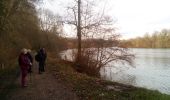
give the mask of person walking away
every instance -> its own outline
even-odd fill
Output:
[[[39,52],[39,72],[41,75],[41,72],[45,72],[45,69],[44,69],[46,58],[47,56],[44,48],[41,48]]]
[[[26,54],[27,52],[28,51],[24,48],[23,50],[22,48],[21,54],[20,52],[19,59],[18,60],[21,71],[21,85],[22,87],[26,87],[27,86],[26,83],[26,78],[28,71],[28,69],[31,64],[31,61],[30,63],[29,59]]]
[[[35,57],[36,61],[39,62],[39,74],[42,74],[40,73],[45,72],[45,69],[44,68],[47,55],[44,48],[41,48],[38,52],[36,56]]]
[[[29,48],[27,51],[27,54],[26,54],[30,62],[33,64],[33,58],[31,54],[31,50]],[[29,65],[28,73],[32,73],[32,65]]]
[[[42,55],[42,72],[45,72],[45,68],[46,62],[47,54],[44,47],[43,49],[42,47],[41,51]]]

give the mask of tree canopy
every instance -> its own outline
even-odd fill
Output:
[[[38,0],[1,0],[0,3],[0,64],[9,64],[9,63],[14,61],[22,48],[27,48],[36,50],[37,49],[41,47],[44,47],[49,50],[57,50],[64,47],[64,39],[57,34],[56,34],[59,29],[63,29],[62,28],[61,24],[59,27],[58,22],[55,22],[56,24],[52,26],[51,30],[43,30],[41,26],[42,24],[43,19],[40,18],[38,10],[36,7],[39,3]],[[44,17],[45,16],[49,16],[49,13],[45,13]],[[55,17],[56,21],[59,17]],[[61,30],[60,33],[62,32]]]

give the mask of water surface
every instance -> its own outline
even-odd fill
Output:
[[[170,49],[131,49],[131,50],[136,56],[136,58],[134,60],[135,68],[128,66],[130,65],[117,64],[113,63],[113,62],[106,67],[106,68],[101,70],[102,78],[109,80],[120,82],[126,84],[128,84],[140,87],[144,87],[149,89],[158,90],[163,93],[170,94]]]

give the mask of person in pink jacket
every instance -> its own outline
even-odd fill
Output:
[[[26,83],[26,78],[28,71],[30,64],[31,66],[31,61],[30,63],[28,56],[26,55],[27,53],[27,49],[23,48],[25,49],[22,49],[20,56],[19,54],[19,59],[18,60],[21,71],[21,85],[22,87],[26,87],[27,86]]]

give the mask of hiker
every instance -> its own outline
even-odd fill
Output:
[[[27,54],[26,54],[32,64],[33,64],[33,58],[31,54],[31,50],[30,49],[26,50],[28,51]],[[32,65],[29,65],[28,73],[32,73]]]
[[[21,85],[22,87],[26,87],[27,86],[26,83],[26,78],[28,71],[29,66],[33,64],[29,61],[29,59],[26,54],[27,54],[27,49],[23,48],[25,49],[22,49],[21,54],[20,52],[19,59],[18,60],[21,71]]]
[[[47,55],[45,49],[46,48],[41,48],[37,53],[37,55],[35,57],[36,61],[40,62],[39,63],[39,74],[41,74],[41,72],[45,72],[45,68],[43,67],[45,67],[45,63]]]
[[[45,68],[47,55],[45,48],[43,48],[39,51],[41,52],[43,56],[42,57],[42,63],[43,67],[42,65],[42,71],[45,72]]]

